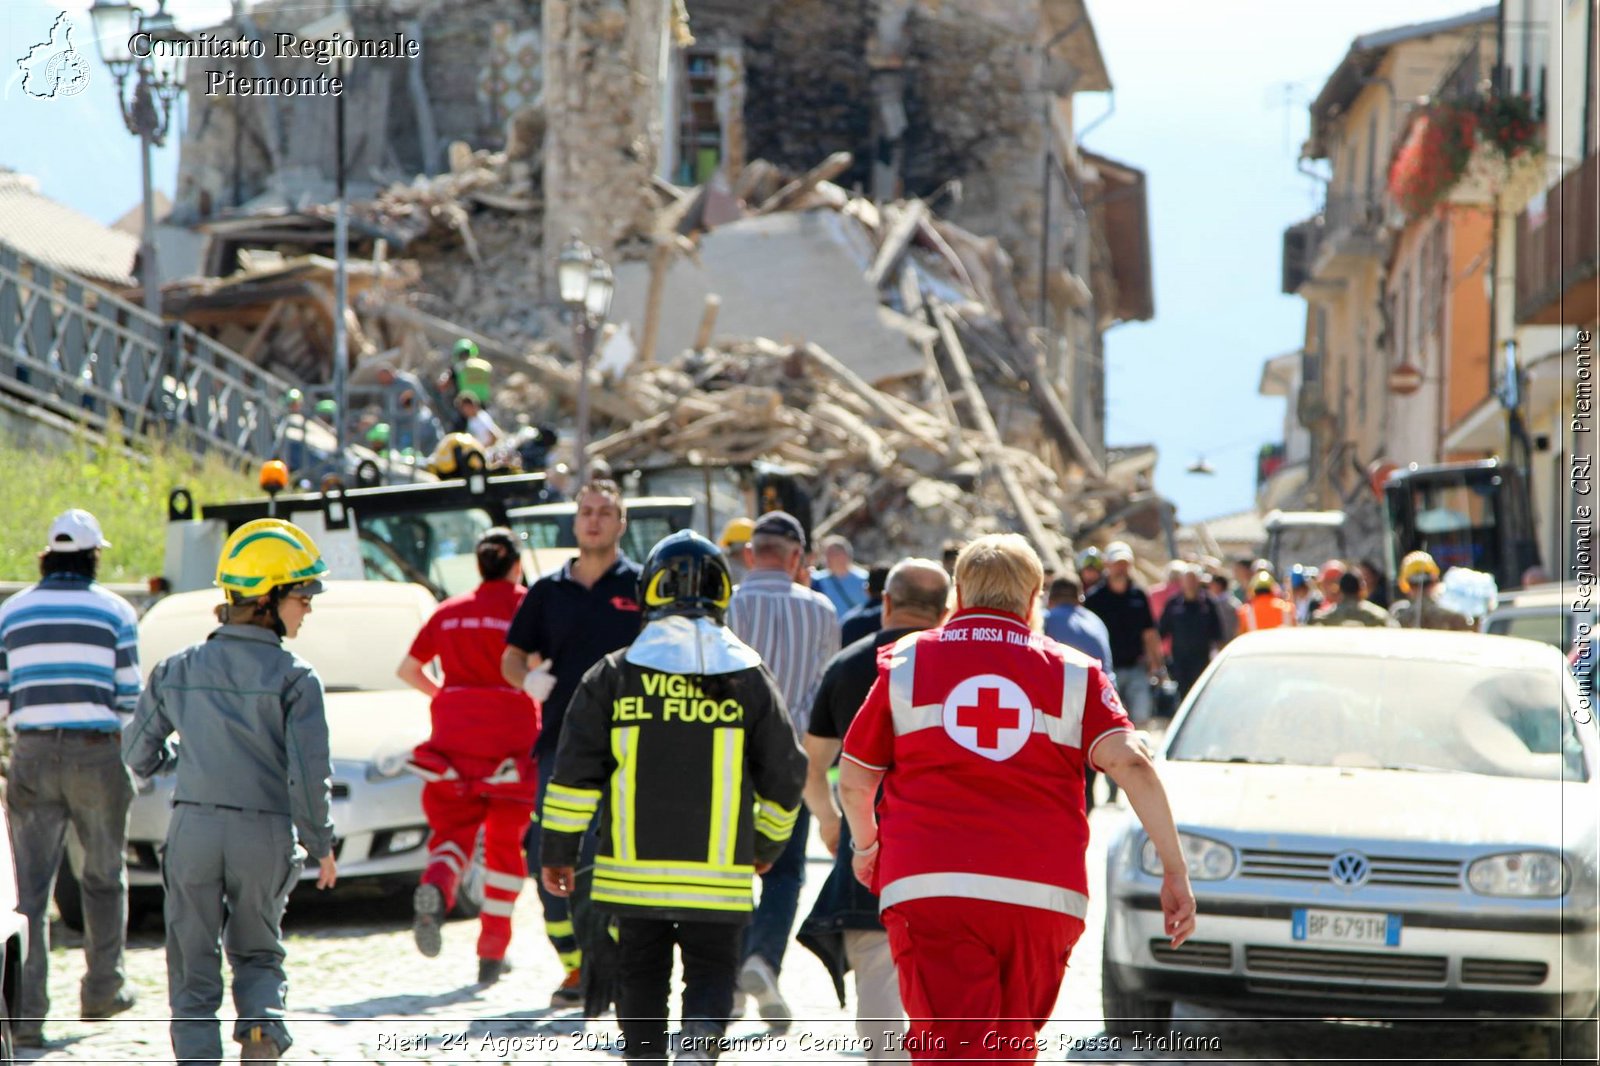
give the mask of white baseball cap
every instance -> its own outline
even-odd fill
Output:
[[[46,551],[71,552],[90,550],[112,546],[110,541],[106,540],[96,517],[86,510],[74,508],[59,515],[50,525]]]
[[[1134,554],[1130,546],[1125,542],[1119,540],[1111,542],[1104,551],[1104,558],[1107,563],[1118,562],[1133,562]]]

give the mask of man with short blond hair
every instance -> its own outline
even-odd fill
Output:
[[[930,1050],[928,1057],[980,1057],[997,1045],[1025,1058],[1054,1007],[1070,952],[1081,935],[1088,909],[1087,845],[1083,770],[1091,764],[1112,776],[1126,792],[1165,870],[1159,894],[1170,946],[1177,947],[1194,932],[1194,906],[1184,854],[1163,788],[1101,664],[1030,629],[1027,616],[1041,589],[1044,571],[1033,549],[1018,535],[992,535],[971,543],[956,561],[957,611],[943,625],[901,638],[879,661],[879,674],[845,737],[839,784],[857,878],[878,894],[911,1026],[908,1044]]]

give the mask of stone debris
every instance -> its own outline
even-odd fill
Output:
[[[779,468],[800,479],[811,496],[814,533],[849,535],[864,559],[937,552],[945,542],[1012,528],[1029,534],[1052,569],[1085,544],[1134,535],[1158,559],[1168,555],[1159,524],[1138,538],[1139,514],[1166,506],[1135,479],[1109,472],[1073,424],[1063,397],[1050,378],[1001,245],[940,218],[920,199],[875,204],[831,182],[851,161],[838,153],[804,173],[787,175],[761,159],[746,164],[731,187],[719,177],[692,191],[653,179],[645,193],[657,204],[654,232],[617,247],[618,298],[591,365],[592,457],[620,473],[676,464]],[[542,279],[548,269],[539,178],[541,118],[532,110],[510,120],[507,151],[477,151],[452,143],[449,172],[389,186],[351,215],[394,246],[352,263],[352,353],[359,363],[383,362],[434,378],[455,338],[472,337],[499,373],[494,414],[509,429],[533,423],[571,428],[579,382],[574,341]],[[762,219],[788,217],[834,252],[822,274],[749,286],[748,274],[766,265],[728,242],[773,240],[799,229],[762,227]],[[269,297],[280,274],[312,279],[312,309],[326,308],[327,261],[312,256],[201,283],[196,298]],[[298,369],[323,335],[293,343],[304,314],[263,311]],[[765,258],[793,272],[793,259],[778,242]],[[249,337],[241,347],[262,358],[268,345]],[[553,459],[571,459],[568,431]],[[677,281],[681,272],[701,288],[686,292]],[[833,320],[852,322],[851,330],[829,332]],[[663,333],[677,340],[655,358]],[[765,318],[783,319],[783,328],[763,329]],[[722,281],[706,265],[724,261]]]

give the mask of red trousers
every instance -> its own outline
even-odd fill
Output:
[[[1054,1009],[1071,950],[1084,930],[1084,922],[1076,917],[1030,907],[967,898],[939,897],[910,900],[893,906],[882,914],[899,977],[902,998],[910,1023],[905,1047],[914,1063],[954,1058],[1033,1061],[1041,1049],[1038,1034]]]
[[[532,785],[500,786],[460,780],[427,782],[423,787],[422,807],[430,829],[428,844],[429,861],[421,882],[437,886],[444,895],[446,910],[453,907],[461,874],[470,863],[481,827],[483,833],[486,880],[477,950],[478,958],[503,959],[511,939],[513,906],[528,873],[522,843],[535,806]]]

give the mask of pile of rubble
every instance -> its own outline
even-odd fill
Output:
[[[842,152],[805,174],[786,177],[760,159],[745,166],[730,186],[719,179],[692,191],[656,182],[657,228],[618,249],[618,301],[635,300],[625,326],[600,338],[598,366],[591,370],[592,457],[620,469],[675,462],[780,463],[810,484],[817,533],[844,532],[870,557],[936,550],[944,540],[1011,528],[1027,533],[1056,567],[1086,529],[1094,542],[1121,533],[1120,515],[1137,506],[1142,487],[1107,472],[1071,421],[1014,287],[1010,262],[999,245],[938,217],[919,199],[877,205],[831,183],[851,162]],[[378,263],[375,283],[353,301],[366,358],[432,374],[456,337],[472,338],[501,374],[495,403],[503,423],[564,421],[574,409],[579,377],[565,330],[540,291],[543,261],[536,130],[529,129],[501,153],[452,146],[450,172],[392,187],[353,213],[391,238],[408,267]],[[749,273],[740,255],[795,265],[814,253],[829,265],[760,299],[720,300]]]

